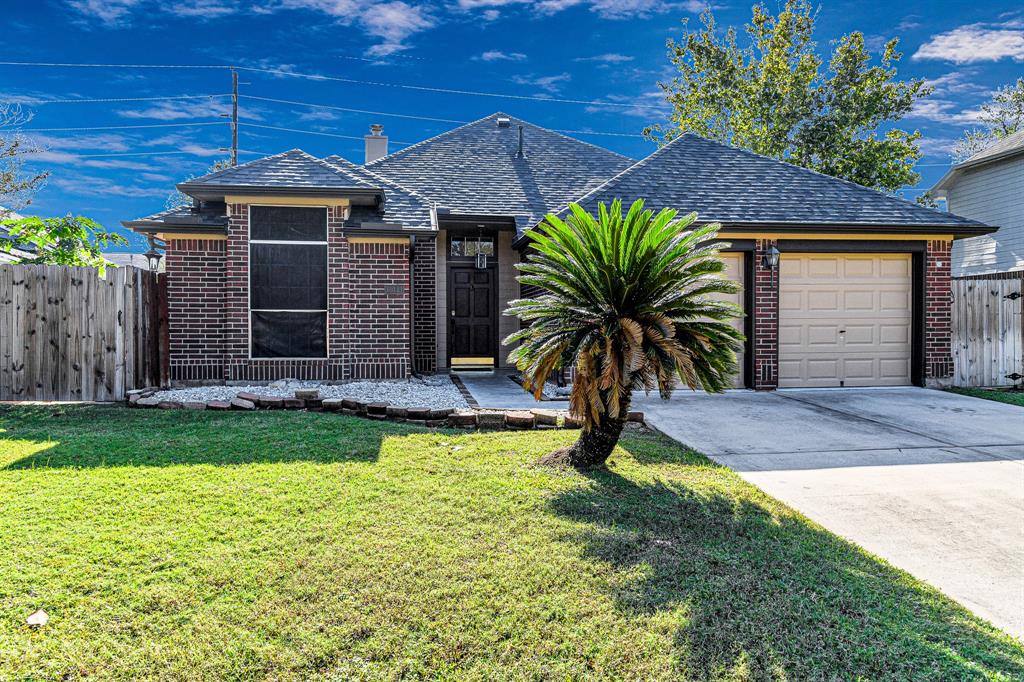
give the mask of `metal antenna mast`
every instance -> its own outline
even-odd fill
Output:
[[[231,128],[231,166],[237,166],[238,146],[238,72],[232,68],[232,105]]]

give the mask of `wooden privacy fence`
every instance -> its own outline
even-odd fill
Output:
[[[1024,321],[1022,317],[1022,279],[983,280],[979,279],[961,279],[952,281],[953,308],[952,313],[952,347],[954,362],[954,386],[1009,386],[1022,381],[1024,370]]]
[[[0,265],[0,400],[123,400],[127,390],[166,383],[166,301],[162,276],[133,267],[108,268],[103,279],[94,268],[38,265]]]

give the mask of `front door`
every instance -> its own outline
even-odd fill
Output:
[[[449,355],[452,367],[494,365],[496,344],[496,291],[493,268],[477,269],[472,266],[451,265],[448,275],[449,318]]]

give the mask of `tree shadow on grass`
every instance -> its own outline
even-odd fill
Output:
[[[589,484],[558,496],[550,504],[554,513],[586,525],[566,540],[580,544],[590,558],[609,564],[626,576],[612,590],[617,606],[626,613],[642,616],[679,608],[679,627],[674,637],[680,678],[795,679],[973,679],[990,676],[1024,680],[1024,647],[935,591],[802,518],[728,472],[657,436],[627,436],[621,445],[639,461],[656,461],[671,465],[656,472],[660,477],[642,483],[609,470],[592,473]]]
[[[119,466],[228,465],[292,462],[375,462],[385,438],[415,433],[416,428],[324,413],[277,411],[250,413],[174,410],[139,410],[116,406],[79,406],[57,405],[0,406],[0,469],[115,467]]]

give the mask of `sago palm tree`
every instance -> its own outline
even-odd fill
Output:
[[[574,373],[569,405],[571,414],[582,420],[583,427],[577,443],[543,458],[547,462],[564,462],[583,469],[602,465],[614,449],[626,420],[633,390],[655,390],[666,400],[678,383],[716,393],[731,385],[743,336],[729,322],[742,314],[738,307],[715,296],[738,291],[736,284],[724,278],[716,240],[718,223],[691,229],[696,213],[677,219],[677,210],[662,209],[656,216],[638,199],[624,216],[619,199],[608,207],[600,203],[597,217],[573,203],[566,221],[553,215],[529,233],[532,249],[525,262],[518,265],[520,284],[542,290],[539,296],[511,301],[506,314],[517,316],[528,325],[505,340],[507,344],[521,343],[509,355],[524,376],[524,386],[539,398],[547,378],[558,368],[573,367]]]

